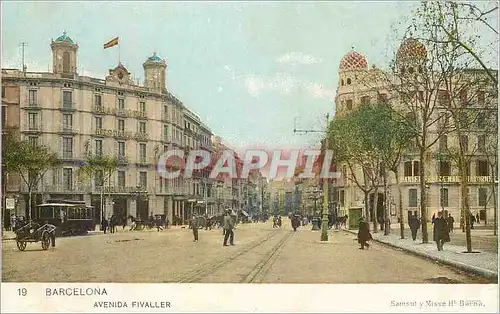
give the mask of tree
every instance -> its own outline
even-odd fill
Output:
[[[89,153],[87,156],[86,161],[78,170],[78,176],[81,182],[95,180],[96,186],[100,186],[101,204],[101,219],[104,219],[104,207],[103,203],[104,187],[107,182],[109,187],[111,184],[111,177],[116,170],[118,162],[115,156],[107,155],[93,155]]]
[[[31,220],[32,214],[32,193],[43,177],[47,170],[57,167],[60,163],[60,161],[55,153],[51,152],[49,147],[41,145],[34,145],[25,140],[19,140],[16,136],[14,130],[9,130],[4,135],[4,145],[2,151],[2,163],[7,173],[18,173],[26,185],[28,190],[28,220]]]
[[[437,102],[437,112],[443,114],[440,118],[446,120],[441,127],[444,131],[436,139],[443,140],[445,134],[454,135],[458,143],[453,153],[446,147],[448,160],[455,159],[459,169],[460,177],[462,216],[465,223],[463,227],[466,234],[467,251],[472,252],[470,228],[470,211],[468,187],[468,170],[472,154],[468,148],[468,141],[463,141],[472,132],[479,137],[478,132],[471,128],[479,117],[485,114],[485,104],[480,101],[478,95],[471,91],[483,91],[492,85],[495,95],[497,82],[496,73],[487,67],[484,57],[485,53],[480,44],[481,35],[474,33],[476,21],[485,24],[485,15],[481,14],[477,15],[480,10],[476,6],[451,2],[422,2],[421,6],[414,12],[414,18],[408,30],[408,35],[421,41],[427,50],[423,74],[432,73],[432,77],[437,78],[436,84],[437,92],[434,97]],[[439,159],[441,165],[444,152],[440,152]],[[423,193],[422,180],[421,176],[421,190]]]

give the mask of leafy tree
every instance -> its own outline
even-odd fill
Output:
[[[104,208],[103,203],[104,187],[106,182],[110,188],[111,184],[111,177],[116,170],[118,162],[115,156],[107,155],[93,155],[89,153],[84,164],[78,169],[78,177],[81,182],[90,181],[94,179],[96,186],[100,186],[101,202],[101,219],[104,219]]]
[[[36,188],[43,177],[47,170],[57,167],[60,163],[60,161],[55,153],[51,152],[49,147],[41,145],[33,145],[25,140],[19,140],[14,129],[10,129],[4,135],[3,140],[4,140],[2,152],[2,163],[7,173],[18,173],[26,185],[28,190],[29,199],[28,212],[28,220],[31,220],[32,208],[32,193]]]

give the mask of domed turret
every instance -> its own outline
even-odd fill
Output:
[[[56,38],[56,40],[52,40],[51,44],[51,48],[53,53],[53,73],[58,73],[62,74],[73,75],[77,73],[77,56],[78,44],[75,43],[72,38],[67,35],[65,30],[62,35]]]
[[[166,68],[167,66],[165,60],[159,57],[155,52],[152,56],[148,57],[146,61],[143,64],[144,71],[145,75],[145,86],[150,88],[154,90],[154,91],[161,94],[166,87]]]
[[[355,51],[351,51],[351,52],[344,56],[341,61],[340,64],[339,69],[342,70],[352,70],[367,69],[368,67],[368,63],[365,57],[359,53]]]
[[[425,60],[427,56],[427,52],[425,46],[416,39],[409,38],[404,41],[400,46],[397,52],[397,61],[404,61],[410,59]]]

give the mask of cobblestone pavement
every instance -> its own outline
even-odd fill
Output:
[[[477,283],[486,281],[458,273],[448,268],[414,256],[373,243],[371,250],[359,250],[353,235],[340,231],[331,231],[329,243],[319,243],[320,233],[310,231],[310,227],[302,227],[295,233],[290,231],[289,222],[285,221],[283,229],[272,229],[272,223],[239,225],[235,232],[235,246],[222,247],[222,229],[200,230],[200,241],[194,244],[191,230],[178,228],[161,231],[120,232],[112,234],[65,238],[58,238],[56,248],[42,251],[39,243],[29,243],[26,252],[19,252],[14,241],[3,241],[3,281],[62,282],[130,282],[134,283],[191,282],[241,282],[292,283],[418,283],[441,280],[452,282]]]

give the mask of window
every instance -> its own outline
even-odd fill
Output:
[[[485,151],[486,143],[486,135],[482,134],[477,136],[478,146],[478,150],[479,152],[483,152]]]
[[[94,97],[94,105],[99,108],[103,107],[102,106],[101,95],[95,94]]]
[[[7,124],[7,107],[2,105],[1,107],[2,113],[2,126],[6,126]]]
[[[347,78],[347,85],[351,85],[351,79],[349,78]]]
[[[139,122],[139,133],[144,134],[146,133],[146,122]]]
[[[124,187],[126,182],[125,181],[125,171],[118,171],[118,177],[117,179],[119,188],[120,187]]]
[[[404,177],[408,177],[412,176],[412,163],[411,161],[407,161],[405,162],[404,163]]]
[[[37,90],[29,90],[29,105],[36,105],[37,103]]]
[[[37,130],[38,128],[38,115],[39,114],[30,112],[29,114],[28,112],[28,117],[29,129],[32,130]]]
[[[387,103],[388,97],[386,93],[378,93],[377,98],[379,103]]]
[[[418,98],[420,102],[424,102],[424,92],[422,91],[418,91]]]
[[[442,151],[446,151],[448,147],[447,143],[448,143],[447,139],[447,135],[441,135],[440,139],[439,140],[439,150]]]
[[[346,102],[346,109],[348,110],[352,110],[353,104],[353,100],[351,99],[347,99]]]
[[[485,160],[477,160],[476,163],[476,176],[489,176],[488,162]]]
[[[37,146],[38,146],[38,137],[34,137],[32,136],[28,138],[29,144],[34,147]]]
[[[146,159],[146,144],[144,143],[140,143],[139,146],[139,154],[141,162],[144,162]]]
[[[339,197],[340,206],[345,207],[345,192],[344,190],[340,190]]]
[[[139,105],[139,109],[141,113],[145,113],[146,111],[146,106],[145,102],[140,102]]]
[[[102,129],[102,117],[95,117],[95,125],[96,131],[98,131]]]
[[[5,96],[5,92],[6,90],[5,86],[2,86],[1,93],[2,98],[6,97]]]
[[[72,128],[72,115],[70,114],[63,114],[63,129],[66,130],[71,130]]]
[[[448,189],[446,188],[441,188],[440,191],[440,206],[443,207],[448,207]]]
[[[147,186],[147,172],[140,172],[139,183],[140,186],[144,188],[148,187]]]
[[[408,72],[411,74],[415,73],[414,72],[414,68],[413,67],[409,67]]]
[[[121,141],[119,142],[118,143],[118,156],[123,157],[125,156],[125,142]]]
[[[409,189],[408,206],[411,207],[417,207],[417,189]]]
[[[73,172],[71,168],[64,168],[63,171],[63,182],[64,188],[68,189],[72,189],[73,185]]]
[[[462,135],[461,138],[461,144],[464,152],[468,152],[468,136],[466,135]]]
[[[418,176],[420,175],[419,170],[419,161],[413,161],[413,174],[414,176]]]
[[[483,91],[478,91],[477,93],[478,103],[480,104],[484,104],[485,102],[485,92]]]
[[[71,108],[72,106],[72,92],[70,91],[63,91],[63,107],[66,108]]]
[[[123,119],[118,119],[118,130],[122,132],[124,131],[125,127],[124,128],[125,124],[125,120]]]
[[[163,127],[163,134],[164,140],[168,140],[168,125],[165,124]]]
[[[439,104],[444,105],[449,105],[450,101],[450,99],[448,91],[443,90],[439,90],[441,91],[438,91],[438,100]]]
[[[478,188],[478,206],[486,206],[487,204],[488,199],[487,194],[487,188]]]
[[[102,140],[98,139],[96,140],[95,141],[95,151],[96,155],[102,155],[103,153],[103,144]]]
[[[370,103],[370,97],[368,96],[365,96],[361,97],[361,103],[364,105],[369,105]]]
[[[450,176],[451,170],[450,162],[448,161],[443,161],[443,160],[439,162],[439,175],[442,176]]]
[[[479,114],[478,112],[476,123],[477,121],[477,128],[479,129],[483,129],[485,128],[487,123],[486,116],[484,112],[480,112]]]
[[[466,89],[462,89],[460,92],[460,103],[465,106],[466,105],[468,104],[468,91]]]
[[[104,184],[104,174],[103,170],[96,170],[95,177],[95,186],[100,187],[102,187]]]
[[[124,100],[123,98],[119,98],[118,101],[118,110],[124,110],[125,106],[124,105]]]
[[[73,138],[69,137],[64,137],[63,140],[63,157],[66,158],[72,158],[73,154]]]
[[[466,175],[469,176],[471,175],[471,165],[470,161],[467,161],[465,167],[466,167],[465,171],[466,169]]]
[[[342,78],[341,80],[341,86],[344,86],[345,84],[344,80]]]

